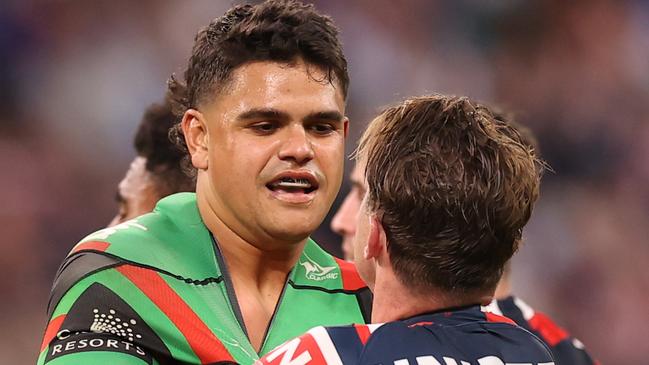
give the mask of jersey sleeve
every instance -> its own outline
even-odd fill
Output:
[[[133,298],[125,298],[124,293],[131,289],[126,281],[121,279],[115,265],[104,265],[88,272],[79,264],[89,262],[87,257],[72,263],[66,262],[57,276],[50,300],[49,320],[43,339],[38,360],[39,365],[101,364],[116,363],[129,365],[160,364],[156,358],[169,354],[167,347],[151,327],[132,306]]]
[[[549,348],[554,358],[557,365],[596,365],[598,364],[586,350],[584,346],[580,341],[573,337],[563,328],[556,323],[547,315],[534,309],[521,299],[517,297],[511,296],[493,303],[486,309],[491,310],[495,309],[495,313],[501,313],[515,321],[517,324],[539,337]]]
[[[597,363],[585,349],[584,345],[578,340],[572,336],[543,313],[537,311],[529,321],[532,331],[536,334],[548,345],[557,365],[596,365]]]
[[[38,365],[105,364],[112,363],[130,365],[151,364],[234,364],[234,359],[223,345],[191,309],[175,285],[181,280],[152,268],[140,266],[113,256],[93,251],[74,253],[65,260],[58,273],[51,294],[48,309],[49,321],[44,336],[38,361]]]

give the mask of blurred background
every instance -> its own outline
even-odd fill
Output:
[[[412,95],[436,92],[468,95],[515,111],[519,120],[537,133],[543,156],[555,170],[544,177],[541,199],[526,232],[526,243],[514,260],[514,292],[570,330],[604,364],[647,364],[649,329],[649,131],[649,1],[435,0],[317,1],[317,8],[333,17],[341,30],[352,80],[348,104],[351,128],[348,150],[352,150],[367,121],[385,105]],[[51,282],[58,266],[70,248],[83,236],[106,225],[115,213],[114,195],[117,185],[133,157],[132,136],[146,106],[163,98],[166,79],[185,65],[197,29],[230,7],[231,1],[22,0],[2,2],[0,13],[0,204],[5,207],[0,212],[0,324],[0,364],[34,363],[46,321],[45,312]],[[327,222],[315,237],[335,253],[339,253],[339,238],[328,230]],[[349,189],[345,184],[334,209]]]

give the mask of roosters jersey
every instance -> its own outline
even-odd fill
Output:
[[[546,315],[540,312],[536,311],[519,298],[511,296],[504,299],[493,302],[485,309],[497,314],[503,315],[513,320],[520,326],[535,334],[549,346],[557,365],[591,365],[598,364],[586,351],[583,344],[554,322]]]
[[[257,362],[258,365],[310,364],[315,365],[334,364],[455,365],[490,365],[521,364],[547,365],[554,364],[551,354],[546,345],[535,336],[509,319],[495,314],[482,312],[478,305],[415,316],[409,319],[381,324],[332,327],[316,327],[302,336],[289,341],[269,353]]]

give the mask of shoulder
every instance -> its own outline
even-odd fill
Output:
[[[154,359],[167,361],[172,358],[182,360],[198,357],[202,360],[232,360],[230,353],[199,317],[184,296],[186,292],[171,284],[173,280],[163,273],[129,264],[120,264],[95,272],[77,281],[63,294],[51,311],[41,348],[41,357],[46,362],[63,357],[70,361],[95,362],[79,360],[79,356],[90,359],[93,352],[102,351],[114,362],[129,363],[138,359],[151,364]],[[170,348],[169,343],[175,344]]]
[[[209,232],[202,222],[196,204],[195,193],[178,193],[162,199],[157,205],[154,211],[118,225],[100,230],[89,235],[80,241],[71,251],[66,260],[70,260],[80,253],[92,252],[126,262],[162,271],[177,276],[199,280],[220,274],[214,270],[214,248]]]
[[[587,352],[584,345],[577,339],[572,336],[567,330],[557,324],[554,320],[544,313],[534,309],[523,300],[515,296],[511,296],[493,303],[489,308],[500,310],[503,315],[513,319],[522,327],[530,331],[541,339],[550,349],[558,364],[567,364],[584,365],[596,363]]]
[[[109,254],[123,259],[156,267],[165,263],[178,261],[177,251],[186,251],[179,257],[183,258],[193,254],[191,249],[197,248],[196,241],[212,250],[210,243],[209,233],[202,223],[195,199],[195,194],[189,193],[181,193],[169,196],[159,201],[153,212],[138,217],[115,226],[102,229],[85,237],[71,250],[70,255],[84,251],[91,251]]]
[[[70,284],[68,290],[57,295],[56,301],[52,303],[49,312],[50,320],[46,329],[41,347],[41,354],[46,362],[64,356],[82,356],[78,354],[92,350],[112,352],[121,356],[130,356],[146,361],[151,361],[152,355],[140,340],[152,341],[150,349],[159,353],[169,355],[169,351],[164,343],[147,322],[140,316],[141,310],[134,305],[136,299],[128,293],[137,294],[130,289],[128,279],[122,276],[119,271],[123,266],[112,266],[92,273]],[[93,256],[79,258],[88,262],[94,260]]]
[[[390,322],[383,325],[372,334],[364,348],[362,359],[364,363],[379,363],[383,360],[398,361],[408,358],[418,358],[435,359],[439,362],[453,360],[458,363],[482,363],[488,360],[503,360],[498,363],[542,363],[551,361],[552,357],[546,346],[532,334],[516,325],[512,321],[499,316],[482,314],[477,307],[473,309],[451,312],[442,312],[414,317],[406,320]]]
[[[202,223],[195,204],[194,194],[176,194],[162,200],[158,204],[155,211],[113,227],[100,230],[84,238],[70,251],[57,272],[48,305],[48,310],[50,314],[63,296],[80,280],[105,270],[118,267],[122,271],[137,276],[142,274],[138,270],[156,272],[187,281],[198,281],[213,280],[221,276],[215,261],[214,249],[209,233]]]

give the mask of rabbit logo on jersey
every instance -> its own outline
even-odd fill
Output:
[[[339,273],[334,270],[338,267],[334,266],[330,266],[324,267],[315,262],[307,257],[306,261],[300,261],[300,265],[304,267],[305,271],[305,275],[307,279],[318,281],[326,280],[331,279],[338,279]]]

